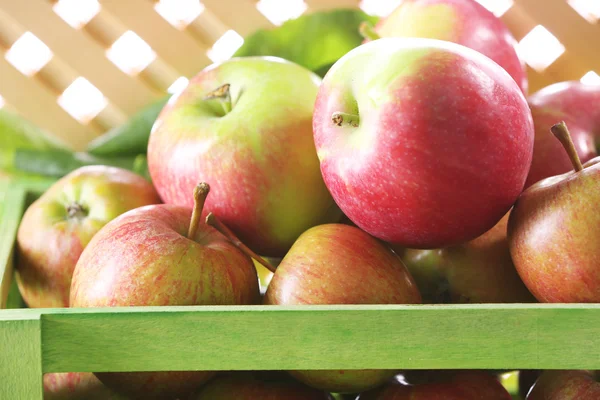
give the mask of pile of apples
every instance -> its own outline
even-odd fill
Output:
[[[207,67],[166,104],[152,131],[147,153],[152,184],[128,171],[100,166],[82,168],[63,178],[27,209],[18,232],[17,283],[29,307],[90,307],[204,305],[387,304],[541,302],[600,302],[600,260],[594,251],[600,236],[600,214],[593,211],[600,196],[600,170],[594,140],[600,133],[600,89],[572,82],[555,84],[526,99],[527,84],[524,69],[514,49],[515,41],[501,21],[473,0],[407,0],[375,27],[362,27],[369,40],[340,59],[322,79],[297,64],[271,57],[236,58]],[[146,373],[99,373],[94,376],[48,374],[45,379],[48,398],[67,398],[74,387],[110,389],[99,398],[184,399],[327,399],[330,393],[354,393],[352,399],[511,399],[495,377],[485,372],[459,372],[411,386],[393,379],[400,371],[384,370],[291,371],[287,374],[218,374],[208,371]],[[592,380],[586,372],[553,373],[553,378],[543,375],[527,399],[555,398],[551,393],[574,392],[569,385]],[[256,269],[265,275],[262,292]]]

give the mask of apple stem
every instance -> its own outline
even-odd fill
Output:
[[[220,101],[220,102],[226,115],[232,110],[232,102],[230,92],[230,85],[231,84],[227,83],[220,86],[206,95],[204,99],[207,100],[211,100],[215,99]]]
[[[264,259],[249,248],[224,224],[212,213],[209,213],[206,218],[206,223],[214,228],[222,234],[239,249],[245,254],[250,257],[254,259],[262,265],[269,270],[274,273],[277,269],[271,263]]]
[[[82,205],[76,202],[73,202],[67,206],[67,214],[68,218],[72,219],[73,218],[83,218],[87,215]]]
[[[359,32],[361,36],[365,39],[372,40],[376,40],[381,38],[381,36],[375,32],[373,25],[366,21],[363,21],[359,26]]]
[[[332,122],[338,126],[345,124],[349,125],[353,127],[358,127],[360,122],[359,115],[346,113],[342,112],[333,113],[331,118]]]
[[[572,138],[565,122],[561,121],[551,127],[551,131],[554,135],[561,143],[568,155],[576,172],[583,170],[583,167],[579,157],[573,143]]]
[[[193,240],[197,232],[199,225],[201,216],[206,199],[210,190],[210,186],[204,182],[200,182],[194,189],[193,195],[194,197],[194,206],[192,214],[189,228],[187,236],[188,239]]]

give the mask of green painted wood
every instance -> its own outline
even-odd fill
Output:
[[[39,313],[31,312],[25,314],[6,311],[0,311],[2,322],[0,326],[0,399],[16,399],[43,400],[42,371],[41,328]]]
[[[212,370],[247,369],[347,369],[370,368],[427,369],[465,368],[486,369],[600,369],[600,305],[504,305],[410,306],[389,305],[369,306],[323,306],[301,307],[248,306],[135,308],[48,310],[42,313],[42,341],[43,367],[45,372],[84,371],[135,371],[208,369]],[[26,314],[30,311],[6,311]],[[0,325],[3,317],[0,311]]]

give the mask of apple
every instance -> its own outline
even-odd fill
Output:
[[[511,400],[511,396],[496,378],[487,372],[479,371],[463,371],[453,374],[442,374],[438,381],[414,385],[406,385],[399,382],[393,382],[381,387],[360,395],[357,400],[484,400]]]
[[[548,108],[565,113],[574,120],[584,129],[595,137],[596,147],[600,149],[600,106],[600,86],[583,84],[579,81],[567,81],[553,84],[540,90],[529,97],[530,104],[535,106]],[[567,125],[571,128],[571,124]]]
[[[379,239],[409,248],[439,248],[471,240],[491,229],[508,211],[522,191],[532,159],[534,133],[531,112],[524,96],[512,78],[490,59],[471,49],[452,43],[429,39],[383,38],[364,44],[352,50],[335,63],[326,75],[319,90],[314,113],[314,136],[322,173],[326,184],[343,213],[359,227]]]
[[[264,297],[264,304],[274,305],[343,304],[416,304],[422,301],[413,279],[399,257],[382,243],[355,227],[342,224],[326,224],[311,228],[300,236],[278,266]],[[344,371],[290,371],[291,375],[310,386],[331,392],[356,393],[380,385],[396,374],[395,370],[346,370]]]
[[[525,188],[545,178],[561,174],[570,171],[572,167],[571,161],[561,145],[553,136],[550,132],[550,128],[559,121],[565,121],[569,128],[574,146],[582,162],[585,162],[598,155],[594,143],[594,138],[592,132],[588,129],[578,124],[578,120],[561,111],[552,108],[530,105],[534,123],[535,133],[532,164],[526,181]]]
[[[44,400],[127,400],[127,399],[113,392],[100,382],[92,373],[73,372],[67,373],[48,373],[43,375],[44,395]]]
[[[507,237],[508,213],[493,228],[481,236],[471,241],[461,244],[440,249],[423,250],[417,249],[405,249],[400,256],[414,278],[425,303],[522,303],[536,301],[521,280],[513,264],[510,254]]]
[[[17,243],[16,281],[23,299],[30,308],[47,307],[68,307],[72,274],[76,264],[83,250],[97,231],[110,221],[125,212],[141,206],[160,203],[160,199],[151,184],[140,176],[124,169],[104,166],[86,166],[73,171],[55,183],[26,210],[18,230]]]
[[[264,256],[283,256],[298,236],[307,229],[317,224],[337,221],[340,213],[323,182],[312,136],[312,112],[320,80],[317,75],[296,64],[274,57],[233,58],[220,64],[210,66],[199,73],[179,96],[172,97],[159,116],[149,139],[148,154],[149,171],[159,194],[166,203],[192,207],[192,202],[188,194],[198,181],[207,181],[215,190],[205,207],[206,213],[213,212],[243,240],[251,249]]]
[[[596,206],[600,198],[600,157],[595,158],[582,166],[564,123],[560,123],[552,127],[552,131],[564,146],[573,163],[575,170],[564,174],[544,179],[530,187],[521,194],[510,215],[508,227],[508,237],[510,252],[517,271],[532,294],[541,302],[575,303],[600,302],[600,271],[597,254],[597,244],[600,239],[600,216],[596,211]]]
[[[189,400],[227,400],[231,399],[240,400],[328,400],[329,398],[328,394],[323,391],[311,388],[291,379],[286,380],[278,379],[265,379],[250,373],[238,373],[240,372],[220,375],[212,380],[206,385],[202,387],[199,393],[191,397]]]
[[[203,182],[194,189],[195,206],[193,210],[184,206],[168,205],[156,205],[143,207],[127,212],[108,224],[97,233],[82,253],[74,272],[71,290],[70,303],[72,307],[93,307],[256,304],[261,301],[256,270],[251,259],[220,233],[210,226],[200,222],[203,205],[210,187]],[[131,397],[149,399],[188,395],[215,374],[208,371],[180,372],[96,373],[97,377],[110,388]]]
[[[526,398],[526,400],[596,400],[600,399],[600,383],[592,371],[574,370],[571,371],[557,370],[552,371],[544,371],[538,379]]]
[[[456,43],[478,51],[491,59],[505,69],[518,84],[523,92],[527,92],[527,78],[524,64],[519,58],[516,51],[517,42],[503,22],[493,14],[477,2],[473,0],[404,0],[395,10],[386,17],[381,19],[374,29],[377,36],[382,37],[414,37],[438,39]]]

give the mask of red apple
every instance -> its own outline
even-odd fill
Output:
[[[519,59],[515,47],[517,42],[503,22],[489,11],[474,0],[404,0],[390,15],[380,20],[375,28],[375,32],[382,37],[418,37],[444,40],[460,44],[480,52],[494,61],[506,70],[519,85],[523,92],[527,92],[527,79],[523,62]]]
[[[140,176],[124,169],[102,166],[87,166],[75,170],[58,181],[28,208],[23,217],[17,234],[17,249],[16,280],[22,296],[29,307],[69,307],[69,293],[73,271],[82,251],[97,231],[110,221],[126,211],[145,205],[160,203],[160,199],[151,184]]]
[[[421,302],[421,297],[411,276],[397,255],[383,244],[356,227],[340,224],[327,224],[311,228],[300,236],[278,266],[265,295],[264,304],[277,305],[320,304],[413,304]],[[356,393],[380,385],[396,374],[394,370],[346,370],[344,371],[290,371],[291,375],[310,386],[332,392],[345,392]]]
[[[568,81],[553,84],[540,90],[529,97],[530,104],[539,107],[543,107],[564,113],[577,123],[581,128],[594,135],[597,148],[600,141],[600,98],[600,86],[596,85],[587,85],[577,81]],[[570,129],[572,125],[568,125]]]
[[[555,370],[553,371],[544,371],[538,379],[526,398],[528,400],[596,400],[600,399],[600,384],[596,376],[590,371],[569,371]]]
[[[188,194],[198,181],[207,181],[213,188],[214,194],[208,199],[205,209],[214,213],[240,237],[251,249],[264,256],[283,256],[298,236],[305,230],[317,224],[338,221],[339,212],[323,182],[312,136],[312,112],[320,80],[315,74],[296,64],[272,57],[249,57],[232,59],[217,65],[213,65],[200,72],[180,95],[172,98],[159,116],[149,140],[148,159],[150,173],[157,190],[166,203],[191,207],[192,203]]]
[[[70,302],[72,307],[162,306],[171,305],[209,305],[254,304],[260,302],[257,274],[251,259],[211,226],[199,223],[203,204],[208,192],[208,185],[200,184],[194,192],[195,209],[172,205],[156,205],[139,208],[124,214],[108,224],[96,234],[79,259],[73,277]],[[97,373],[98,378],[113,390],[137,398],[150,399],[188,395],[214,374],[204,371],[185,372]]]
[[[293,380],[270,379],[266,379],[254,376],[250,373],[229,373],[217,377],[202,388],[199,393],[191,397],[189,400],[221,400],[219,399],[251,400],[328,400],[329,396],[325,392],[311,388]]]
[[[43,376],[44,394],[44,400],[127,400],[126,398],[113,392],[98,380],[92,373],[72,372],[68,373],[48,373]]]
[[[361,394],[357,400],[511,400],[511,396],[496,378],[487,372],[479,371],[463,371],[455,374],[442,374],[440,381],[414,385],[405,385],[398,382],[394,382],[380,388]]]
[[[413,249],[404,249],[400,256],[415,280],[425,303],[515,303],[534,302],[534,298],[522,282],[511,259],[507,237],[508,213],[493,228],[481,236],[469,242],[440,249],[425,250]]]
[[[564,174],[544,179],[525,190],[520,196],[511,212],[508,227],[508,236],[510,252],[516,268],[524,283],[535,297],[542,302],[573,303],[600,302],[600,261],[597,250],[597,244],[600,239],[600,216],[596,210],[600,197],[600,157],[595,158],[582,166],[564,124],[557,124],[551,129],[565,146],[576,170]]]
[[[406,247],[419,248],[439,248],[474,239],[493,227],[510,208],[522,190],[531,164],[534,134],[531,113],[525,98],[513,79],[499,66],[478,52],[456,44],[430,39],[386,38],[364,44],[346,54],[328,72],[319,90],[314,113],[314,135],[325,183],[343,212],[359,227],[377,238]]]
[[[573,168],[571,162],[560,143],[550,132],[550,128],[555,124],[561,121],[565,121],[569,128],[575,148],[582,162],[585,162],[596,156],[597,152],[594,143],[594,138],[591,131],[581,126],[578,121],[562,111],[547,107],[542,107],[531,104],[531,109],[534,123],[535,133],[533,156],[531,167],[526,181],[525,188],[545,178],[564,173],[569,171]]]

